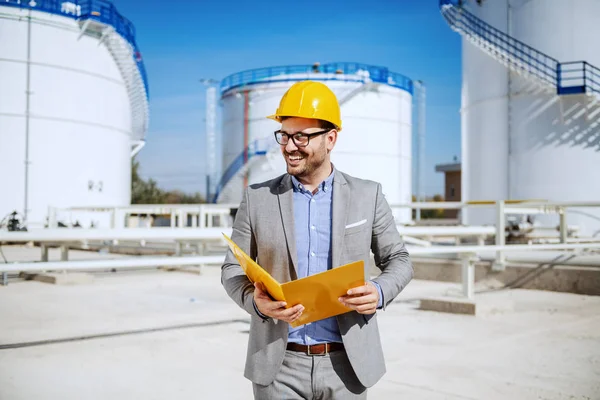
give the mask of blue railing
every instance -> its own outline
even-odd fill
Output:
[[[322,64],[282,66],[262,68],[244,71],[228,76],[221,81],[220,89],[222,94],[227,91],[239,87],[268,82],[286,82],[310,79],[324,81],[331,80],[365,82],[370,81],[384,84],[404,90],[412,94],[413,90],[412,80],[405,76],[391,71],[384,67],[348,62]]]
[[[558,83],[558,94],[564,94],[587,93],[600,93],[600,69],[584,61],[578,61],[576,62],[565,62],[558,65],[557,75]]]
[[[213,203],[216,203],[221,192],[226,185],[233,177],[245,164],[252,157],[266,154],[269,149],[269,144],[263,139],[258,139],[253,142],[234,159],[225,171],[216,187],[215,194],[212,200]],[[277,144],[273,138],[272,145]]]
[[[584,61],[570,62],[561,62],[514,38],[485,22],[471,13],[463,7],[464,0],[440,0],[440,8],[444,17],[450,26],[462,33],[480,38],[494,46],[507,56],[509,64],[518,64],[518,68],[536,76],[551,85],[556,87],[558,94],[591,93],[600,94],[600,70]]]
[[[136,63],[144,84],[147,97],[149,94],[147,76],[140,52],[135,39],[135,29],[133,24],[119,13],[116,8],[111,2],[104,0],[71,0],[67,1],[51,0],[37,0],[33,1],[25,0],[0,0],[0,6],[8,6],[45,12],[62,16],[78,20],[83,20],[92,19],[111,26],[134,48],[134,60]]]

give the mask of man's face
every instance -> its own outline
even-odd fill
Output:
[[[310,137],[308,145],[304,147],[298,147],[290,137],[286,145],[280,145],[287,167],[287,172],[291,175],[298,177],[312,177],[317,171],[330,168],[329,153],[333,148],[337,137],[337,132],[333,130],[322,135]],[[323,131],[317,119],[310,119],[293,117],[285,119],[282,123],[281,131],[290,135],[298,133],[302,133],[309,134]]]

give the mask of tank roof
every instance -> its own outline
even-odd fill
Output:
[[[220,88],[222,95],[228,91],[236,88],[266,83],[298,81],[307,79],[325,81],[368,82],[374,82],[387,85],[413,93],[413,81],[404,75],[390,71],[385,67],[349,62],[338,62],[323,64],[317,63],[311,64],[268,67],[243,71],[227,76],[221,81]]]

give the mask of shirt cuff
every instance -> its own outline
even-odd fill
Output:
[[[379,284],[375,281],[371,281],[376,287],[378,291],[379,295],[379,301],[377,307],[377,309],[379,309],[383,308],[384,301],[383,297],[383,293],[381,288]]]
[[[258,315],[258,316],[264,320],[267,320],[269,317],[261,313],[258,309],[255,303],[254,299],[253,298],[252,303],[255,311]]]

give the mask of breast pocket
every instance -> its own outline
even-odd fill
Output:
[[[361,232],[367,228],[367,219],[363,219],[356,222],[346,225],[344,234],[347,236],[357,233]]]
[[[345,254],[349,255],[353,259],[360,258],[364,258],[365,254],[368,254],[370,247],[370,225],[366,219],[360,219],[357,221],[346,225],[344,232],[344,246]]]

